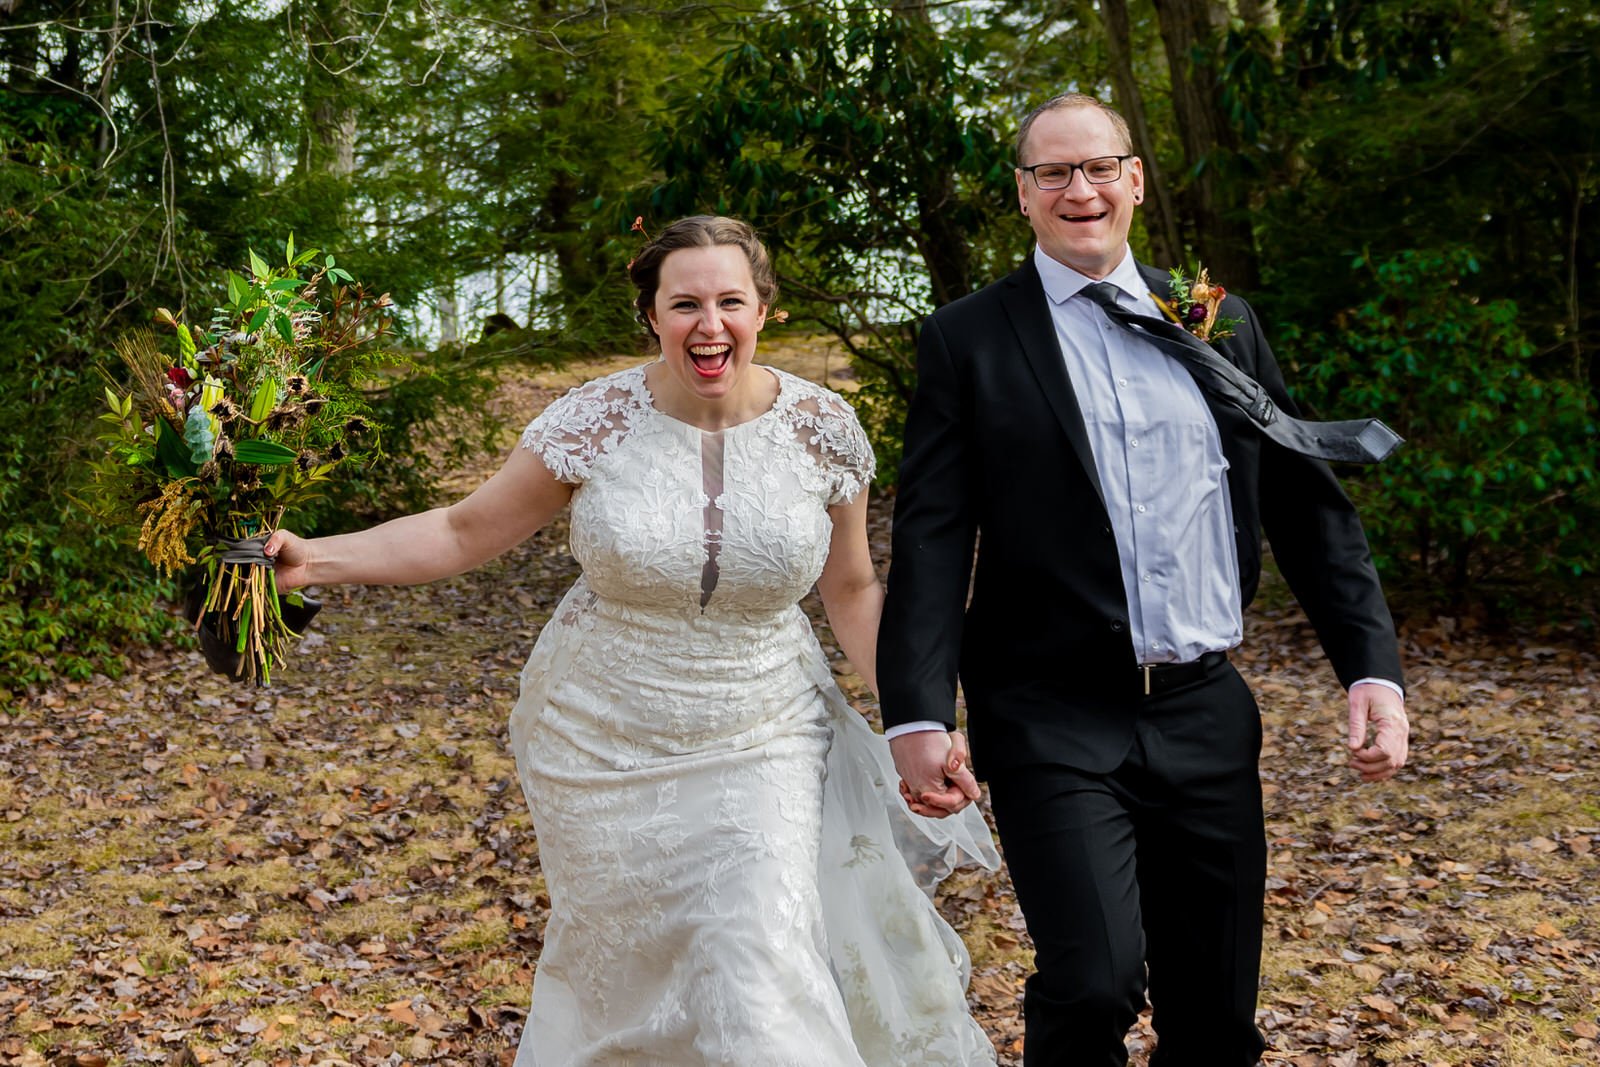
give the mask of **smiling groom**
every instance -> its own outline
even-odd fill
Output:
[[[1027,1067],[1126,1065],[1125,1035],[1149,996],[1158,1038],[1153,1067],[1227,1067],[1256,1064],[1265,1045],[1255,1026],[1266,852],[1258,762],[1262,724],[1252,694],[1228,660],[1259,579],[1262,529],[1349,697],[1348,740],[1351,768],[1368,782],[1392,777],[1405,762],[1408,733],[1396,636],[1357,516],[1326,462],[1304,451],[1372,459],[1394,444],[1379,423],[1301,423],[1254,313],[1235,296],[1222,303],[1237,332],[1208,348],[1163,325],[1150,291],[1166,292],[1166,275],[1135,262],[1126,242],[1144,191],[1143,170],[1121,116],[1092,98],[1069,94],[1051,100],[1025,118],[1016,142],[1018,199],[1038,244],[1015,275],[939,310],[924,322],[894,517],[892,566],[877,655],[883,714],[898,769],[918,811],[957,810],[974,790],[950,764],[962,744],[953,730],[957,677],[966,697],[973,764],[987,779],[1006,860],[1037,953],[1024,998]]]

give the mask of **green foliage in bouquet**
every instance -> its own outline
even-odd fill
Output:
[[[92,464],[96,496],[89,506],[106,522],[137,533],[137,547],[166,576],[196,563],[203,568],[203,593],[190,603],[203,636],[238,658],[225,672],[265,685],[295,632],[285,617],[285,603],[299,609],[290,618],[306,617],[300,594],[278,597],[270,564],[259,548],[286,513],[323,495],[336,468],[362,464],[378,452],[377,434],[360,384],[391,361],[375,344],[390,327],[389,297],[367,295],[334,260],[315,249],[296,251],[291,234],[282,266],[273,267],[251,250],[249,276],[227,272],[227,299],[205,326],[191,325],[164,308],[155,316],[174,336],[166,347],[148,330],[122,337],[114,346],[131,379],[128,388],[105,388],[105,454]]]

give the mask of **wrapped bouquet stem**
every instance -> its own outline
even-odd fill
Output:
[[[280,595],[276,588],[273,563],[262,551],[268,537],[264,534],[235,540],[223,539],[216,542],[203,579],[194,586],[186,611],[197,630],[203,654],[213,670],[238,680],[270,685],[272,668],[286,659],[291,642],[299,638],[322,605],[298,592]]]

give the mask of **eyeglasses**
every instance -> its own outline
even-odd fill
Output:
[[[1135,157],[1130,154],[1097,157],[1077,163],[1053,162],[1018,167],[1017,169],[1031,174],[1037,187],[1042,191],[1062,190],[1071,184],[1075,171],[1081,170],[1089,184],[1108,184],[1116,181],[1122,176],[1122,161]]]

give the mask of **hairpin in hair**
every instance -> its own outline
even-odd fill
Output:
[[[630,232],[637,232],[643,237],[646,244],[648,244],[650,238],[648,233],[643,224],[643,215],[638,215],[634,220],[630,228]],[[637,259],[637,255],[627,263],[625,270],[630,271]]]

